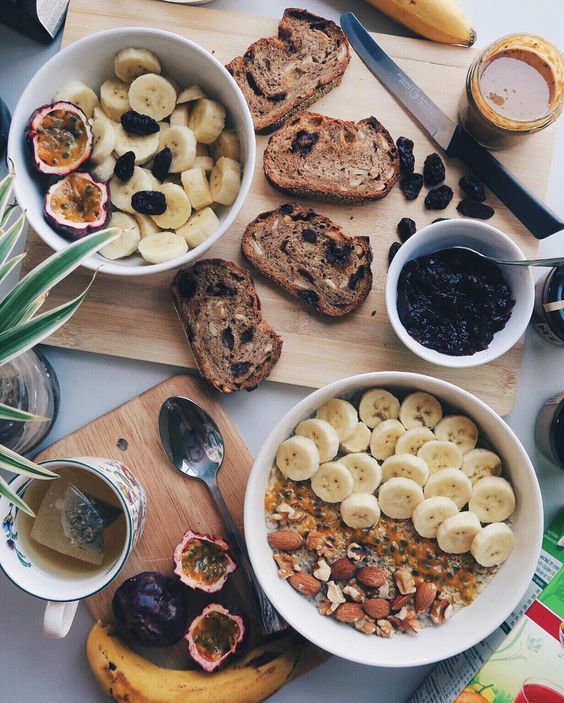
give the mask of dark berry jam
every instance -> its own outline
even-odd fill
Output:
[[[453,249],[445,249],[438,252],[411,260],[404,267],[399,277],[397,303],[400,320],[410,335],[423,346],[451,356],[471,355],[487,348],[496,332],[504,328],[511,315],[514,304],[511,288],[497,266],[468,251]]]

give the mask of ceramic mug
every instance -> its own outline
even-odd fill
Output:
[[[75,467],[94,474],[103,480],[112,490],[124,511],[126,527],[126,535],[123,547],[118,557],[105,570],[69,578],[57,574],[34,562],[18,534],[18,522],[23,513],[4,497],[0,497],[0,514],[4,539],[0,539],[0,567],[12,582],[29,594],[48,601],[46,606],[43,627],[44,633],[50,638],[62,638],[66,636],[71,626],[80,600],[91,596],[105,587],[117,576],[125,564],[143,529],[146,511],[146,495],[141,485],[129,469],[118,461],[95,457],[80,457],[68,459],[53,459],[40,462],[56,473],[59,467]],[[19,496],[25,499],[25,493],[34,480],[24,476],[17,476],[9,483]]]

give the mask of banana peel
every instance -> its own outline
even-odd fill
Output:
[[[292,675],[304,648],[303,640],[294,633],[257,647],[216,673],[209,673],[193,670],[173,670],[156,666],[133,651],[113,632],[112,628],[96,623],[90,631],[87,642],[87,655],[90,666],[101,688],[118,703],[216,703],[260,703],[277,691]]]
[[[366,0],[373,6],[394,20],[402,24],[416,33],[426,38],[441,43],[471,46],[476,41],[477,35],[463,12],[454,0]]]

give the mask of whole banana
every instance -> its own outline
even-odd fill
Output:
[[[270,643],[260,645],[217,673],[211,674],[194,670],[175,670],[158,667],[135,653],[107,626],[94,624],[87,641],[87,655],[90,666],[101,687],[118,703],[244,703],[259,703],[269,697],[285,683],[293,672],[303,649],[302,641],[294,633]]]
[[[437,42],[470,46],[476,41],[476,33],[455,0],[404,0],[366,0],[372,5],[388,16],[420,35]]]

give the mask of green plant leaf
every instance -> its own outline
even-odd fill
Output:
[[[4,478],[0,476],[0,495],[4,496],[12,503],[21,510],[32,517],[35,517],[35,514],[26,504],[10,487]]]
[[[115,228],[110,228],[87,236],[73,243],[64,249],[55,253],[27,274],[4,299],[0,304],[0,329],[9,330],[19,323],[31,302],[43,293],[49,290],[80,265],[83,260],[99,249],[119,236],[119,230]]]
[[[25,212],[22,212],[20,215],[5,232],[0,235],[0,263],[5,262],[23,231],[25,224]]]
[[[3,215],[0,221],[0,227],[4,227],[4,226],[8,221],[13,212],[19,207],[16,203],[12,203],[7,206]]]
[[[35,422],[44,422],[49,420],[49,418],[37,415],[0,403],[0,420]]]
[[[32,319],[38,311],[44,304],[48,297],[49,293],[46,292],[36,298],[26,309],[23,314],[19,324],[22,324]]]
[[[10,259],[9,259],[0,265],[0,282],[2,282],[9,274],[25,257],[27,253],[23,253]]]
[[[15,176],[13,173],[9,173],[0,183],[0,221],[3,222],[4,220],[4,213],[8,205],[9,200],[11,196],[12,189]]]
[[[0,444],[0,467],[9,471],[38,479],[51,479],[56,478],[59,476],[46,468],[24,457],[4,446]]]

